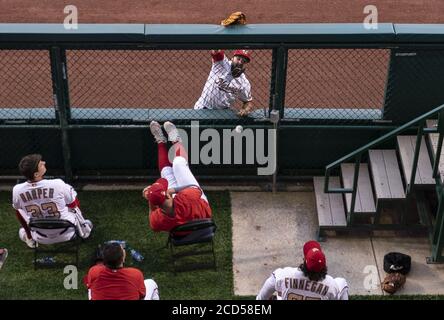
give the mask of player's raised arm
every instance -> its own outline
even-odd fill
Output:
[[[211,54],[213,62],[213,63],[218,62],[223,60],[225,56],[224,51],[225,50],[211,50]]]

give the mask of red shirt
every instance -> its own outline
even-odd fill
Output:
[[[198,219],[211,218],[212,212],[208,202],[201,198],[202,193],[200,189],[190,187],[181,191],[173,198],[174,210],[175,216],[171,217],[163,213],[161,208],[153,209],[149,215],[150,225],[153,231],[169,231],[176,226],[180,225],[192,220]]]
[[[85,284],[91,291],[91,300],[140,300],[144,298],[146,294],[146,290],[144,282],[144,276],[140,270],[133,268],[128,268],[110,269],[102,264],[98,264],[90,268],[88,273],[84,280]]]

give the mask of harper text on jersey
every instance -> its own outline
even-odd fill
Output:
[[[52,199],[54,194],[54,189],[52,188],[37,188],[29,191],[23,192],[25,193],[20,193],[20,196],[24,203],[25,202],[44,198],[48,198]]]

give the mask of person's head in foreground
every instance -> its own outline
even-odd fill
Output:
[[[122,246],[117,242],[109,242],[104,245],[103,250],[103,262],[105,266],[111,269],[117,269],[122,268],[125,261],[126,255],[126,253]]]
[[[30,154],[22,158],[18,165],[20,173],[31,182],[36,182],[42,180],[46,171],[46,162],[42,160],[42,156],[39,154]]]
[[[325,278],[327,274],[327,270],[326,259],[324,254],[319,243],[312,240],[305,243],[303,247],[304,261],[300,266],[301,271],[303,272],[306,277],[313,281],[321,281]]]

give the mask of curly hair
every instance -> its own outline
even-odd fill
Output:
[[[317,272],[309,271],[307,268],[305,261],[303,262],[305,263],[300,264],[299,269],[305,274],[303,275],[307,277],[312,281],[320,281],[324,280],[327,274],[327,267],[323,270],[321,272]]]

